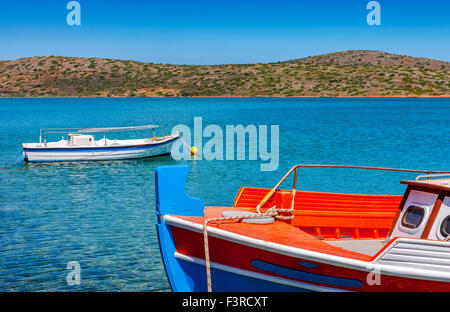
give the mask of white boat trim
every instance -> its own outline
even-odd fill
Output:
[[[450,280],[450,272],[446,273],[439,271],[427,270],[409,266],[397,266],[380,263],[379,260],[384,253],[382,253],[370,262],[342,257],[288,246],[249,237],[212,227],[208,227],[208,235],[225,240],[247,246],[264,250],[275,253],[308,260],[362,271],[370,273],[377,272],[386,275],[402,277],[414,279],[449,282]],[[203,231],[203,225],[182,219],[172,215],[164,215],[164,222],[169,225],[178,227],[200,233]],[[387,245],[387,249],[391,248],[395,241],[391,244]],[[446,242],[450,247],[450,242]],[[397,237],[395,240],[401,239]],[[384,252],[388,252],[385,248]]]

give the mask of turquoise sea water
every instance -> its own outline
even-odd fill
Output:
[[[279,125],[280,162],[278,170],[260,172],[261,161],[224,161],[189,160],[175,161],[169,157],[122,161],[66,163],[0,174],[0,291],[166,291],[170,290],[160,258],[155,229],[155,204],[154,169],[160,165],[189,164],[191,168],[187,188],[189,195],[203,199],[206,205],[231,205],[240,186],[272,187],[292,165],[300,163],[345,164],[438,170],[450,170],[450,153],[447,131],[450,120],[450,99],[382,99],[244,98],[240,99],[220,98],[167,98],[155,99],[133,98],[108,99],[98,98],[0,99],[0,167],[9,164],[5,169],[22,167],[20,142],[37,142],[40,128],[75,127],[100,127],[157,124],[165,125],[167,132],[179,123],[193,127],[194,117],[202,117],[204,126],[215,124],[225,129],[225,125]],[[398,181],[414,177],[414,174],[359,171],[340,169],[306,169],[301,171],[299,189],[340,192],[402,194],[404,188]],[[66,264],[71,261],[78,261],[81,266],[81,286],[68,286]],[[127,137],[140,137],[143,133],[128,133]],[[111,137],[124,138],[124,133]]]

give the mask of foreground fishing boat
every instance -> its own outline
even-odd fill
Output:
[[[237,194],[232,207],[204,207],[202,201],[186,195],[185,184],[189,166],[166,166],[156,168],[156,195],[157,231],[161,253],[168,278],[173,291],[373,291],[450,291],[450,176],[442,172],[366,167],[311,165],[298,165],[293,167],[273,189],[242,187]],[[336,167],[429,173],[410,181],[401,181],[407,186],[403,196],[389,195],[368,195],[309,192],[296,190],[297,172],[302,167]],[[282,190],[278,187],[291,173],[295,173],[292,190]]]
[[[151,157],[156,156],[169,155],[173,144],[179,137],[178,133],[171,135],[157,137],[154,132],[161,126],[151,125],[144,126],[103,128],[83,128],[61,129],[40,129],[39,143],[22,143],[24,161],[37,162],[62,161],[118,160]],[[127,131],[148,130],[153,130],[153,137],[140,139],[118,140],[111,140],[106,138],[106,133]],[[47,134],[56,134],[55,133],[68,135],[58,142],[47,142]],[[95,140],[95,133],[104,133],[103,139]]]

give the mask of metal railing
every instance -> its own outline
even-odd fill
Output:
[[[120,132],[133,131],[146,130],[150,129],[153,130],[153,136],[155,136],[155,129],[159,128],[162,129],[163,138],[165,138],[164,131],[164,127],[157,125],[146,125],[142,126],[117,127],[103,128],[46,128],[40,129],[39,140],[39,144],[42,144],[42,138],[44,135],[44,146],[46,146],[47,140],[47,134],[53,134],[84,133],[104,133],[104,136],[106,136],[106,133],[113,132]]]
[[[415,180],[418,181],[421,179],[426,178],[429,180],[431,178],[446,177],[450,177],[450,173],[441,173],[439,174],[431,174],[421,175],[417,176]]]
[[[260,209],[271,197],[276,191],[281,184],[290,176],[292,172],[295,172],[293,186],[293,199],[294,201],[295,192],[297,181],[298,168],[336,168],[359,169],[375,170],[386,171],[409,172],[418,173],[424,173],[427,175],[417,176],[416,180],[421,177],[441,176],[446,175],[450,175],[450,171],[442,171],[424,170],[404,169],[394,168],[376,167],[364,166],[342,165],[313,164],[307,165],[300,164],[292,167],[282,178],[264,197],[257,206],[258,213],[260,213]]]

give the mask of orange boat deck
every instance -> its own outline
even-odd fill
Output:
[[[398,195],[370,195],[348,194],[297,191],[295,196],[294,209],[294,219],[287,222],[309,234],[326,240],[339,239],[378,239],[386,237],[396,212],[399,207],[402,197]],[[270,189],[242,187],[234,200],[234,207],[227,210],[242,210],[255,211],[255,208]],[[292,190],[277,190],[262,208],[267,209],[274,206],[278,208],[291,208],[292,198]],[[204,212],[208,215],[214,215],[214,210]]]
[[[287,221],[278,221],[265,225],[245,223],[232,220],[209,222],[208,226],[213,227],[248,237],[292,247],[365,261],[371,261],[374,253],[370,254],[342,248],[330,241],[359,241],[364,245],[375,243],[381,249],[383,245],[381,241],[387,234],[401,201],[402,196],[390,195],[364,195],[327,193],[296,191],[294,207],[294,219]],[[221,217],[223,211],[246,211],[255,212],[258,204],[270,189],[242,187],[236,197],[233,207],[204,207],[204,217],[176,217],[202,225],[206,218]],[[263,210],[275,206],[279,208],[290,208],[292,201],[292,191],[284,190],[278,190],[264,206]]]

